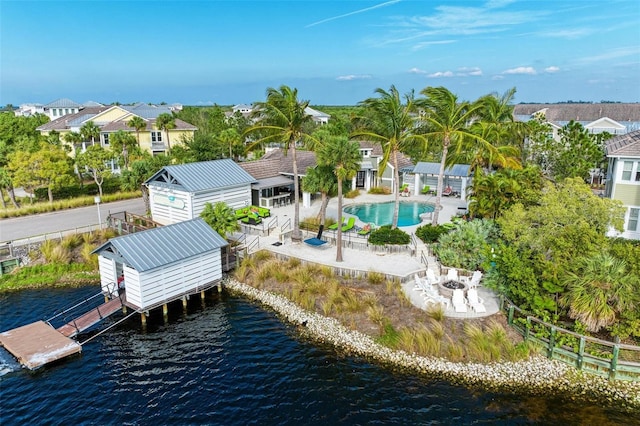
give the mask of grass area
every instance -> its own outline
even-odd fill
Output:
[[[83,196],[70,199],[55,201],[53,203],[45,202],[40,202],[32,204],[24,204],[19,208],[15,210],[8,202],[7,208],[0,211],[0,218],[7,218],[25,216],[35,214],[64,210],[74,208],[95,205],[94,196]],[[101,197],[102,203],[124,200],[141,197],[141,191],[133,191],[131,192],[122,192],[111,194],[106,194]]]
[[[330,268],[311,264],[303,265],[298,259],[280,260],[267,251],[260,251],[253,256],[245,259],[236,271],[235,278],[254,287],[283,295],[304,309],[337,319],[347,327],[368,334],[385,346],[425,356],[443,357],[452,361],[473,362],[489,362],[527,358],[536,348],[521,341],[520,337],[508,329],[503,317],[497,315],[491,319],[455,320],[445,317],[443,309],[435,309],[426,312],[412,305],[405,294],[399,281],[385,279],[384,275],[376,272],[370,272],[367,277],[347,278],[335,276]]]
[[[17,269],[14,273],[3,275],[0,279],[0,293],[29,289],[49,287],[77,287],[92,283],[99,283],[100,279],[99,272],[90,265],[82,263],[61,264],[53,263],[52,264],[36,265]]]

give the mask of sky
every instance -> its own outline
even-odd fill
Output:
[[[266,88],[286,85],[298,89],[299,98],[315,105],[353,105],[394,84],[401,93],[418,92],[429,86],[444,86],[463,100],[473,100],[490,93],[501,93],[516,87],[515,103],[581,101],[640,102],[640,0],[536,0],[526,1],[504,0],[472,1],[453,0],[327,1],[316,0],[260,1],[177,1],[173,0],[123,1],[0,0],[0,104],[47,103],[65,97],[80,103],[94,101],[103,103],[162,102],[190,105],[231,105],[264,101]]]

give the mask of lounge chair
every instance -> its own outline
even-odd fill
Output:
[[[486,313],[486,308],[483,300],[479,297],[476,288],[470,288],[467,293],[467,299],[469,304],[474,311],[478,313]]]
[[[327,227],[327,229],[332,230],[337,230],[340,225],[339,226],[338,222],[337,222]],[[343,217],[342,220],[342,225],[345,225],[346,223],[346,217]]]
[[[349,217],[348,222],[342,226],[341,231],[343,232],[347,232],[354,228],[356,220],[356,218],[354,217]]]
[[[453,291],[452,302],[453,306],[456,313],[467,313],[467,303],[462,289],[456,289]]]
[[[476,270],[473,274],[468,283],[468,284],[470,288],[474,288],[478,286],[483,275],[481,271]]]
[[[448,270],[447,279],[450,281],[459,281],[458,273],[457,269],[451,268]]]
[[[439,278],[440,277],[436,277],[434,272],[430,269],[427,269],[426,277],[427,277],[428,282],[432,285],[436,284],[440,281]]]
[[[450,188],[449,186],[445,188],[442,193],[442,196],[448,196],[446,197],[453,195],[453,191],[451,187]]]
[[[313,247],[321,247],[328,243],[327,242],[327,241],[314,237],[310,238],[303,240],[303,242]]]
[[[372,228],[371,224],[367,224],[363,226],[363,228],[358,231],[358,235],[364,236],[368,235],[371,232]]]

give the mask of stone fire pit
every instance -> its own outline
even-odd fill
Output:
[[[457,289],[462,289],[465,293],[468,287],[465,283],[458,281],[448,280],[450,281],[445,281],[438,284],[438,288],[441,295],[449,298],[453,296],[453,291]]]

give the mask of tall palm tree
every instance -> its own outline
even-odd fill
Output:
[[[302,191],[314,194],[320,192],[321,194],[321,204],[317,218],[320,223],[320,230],[324,229],[324,227],[326,216],[326,209],[328,205],[329,198],[337,195],[337,182],[333,166],[318,166],[308,169],[306,174],[302,181]]]
[[[579,320],[586,326],[589,331],[596,332],[601,328],[613,324],[620,313],[625,310],[632,310],[640,303],[636,289],[639,283],[638,277],[630,274],[625,261],[614,257],[607,253],[597,253],[592,256],[580,259],[577,272],[568,272],[564,280],[568,290],[560,299],[560,303],[569,308],[569,316]]]
[[[325,166],[332,166],[337,180],[338,202],[338,224],[340,224],[337,229],[337,244],[336,262],[343,262],[342,251],[342,219],[343,181],[352,179],[360,168],[361,157],[358,143],[345,137],[337,136],[328,139],[326,144],[320,150],[318,157],[318,164]]]
[[[292,89],[283,84],[279,89],[268,88],[266,94],[266,101],[257,103],[254,117],[258,119],[257,124],[247,129],[244,135],[257,135],[250,148],[261,146],[265,143],[271,142],[282,143],[285,156],[289,151],[292,157],[294,184],[294,222],[292,234],[292,241],[302,241],[299,225],[299,182],[296,153],[297,143],[305,144],[310,142],[315,142],[315,138],[305,130],[312,121],[312,117],[304,111],[309,106],[309,101],[298,101],[298,89]]]
[[[96,125],[93,121],[89,121],[82,125],[80,129],[80,133],[85,142],[91,141],[92,145],[94,145],[96,139],[99,139],[100,135],[100,127]]]
[[[128,126],[134,129],[135,129],[136,134],[136,138],[139,149],[140,147],[140,131],[146,129],[147,124],[144,119],[138,116],[133,116],[127,123]]]
[[[427,139],[418,132],[415,100],[412,91],[404,96],[404,102],[396,88],[392,85],[389,91],[378,88],[374,91],[380,96],[376,98],[368,98],[358,104],[364,107],[364,116],[355,118],[356,130],[352,133],[352,137],[359,139],[372,141],[380,144],[383,152],[383,157],[379,167],[379,175],[383,174],[389,161],[393,164],[394,172],[394,184],[395,204],[392,223],[392,228],[396,228],[398,223],[400,182],[398,163],[398,154],[417,144],[422,145],[426,149]]]
[[[439,212],[441,208],[441,201],[445,168],[450,165],[449,150],[452,145],[454,149],[462,150],[464,142],[477,141],[485,145],[491,145],[485,140],[471,131],[470,126],[478,116],[479,111],[482,107],[481,103],[471,104],[467,102],[459,102],[456,96],[444,87],[427,87],[420,92],[426,97],[415,102],[421,107],[421,118],[425,122],[424,136],[431,140],[439,142],[442,147],[442,156],[439,170],[434,212],[432,222],[434,226],[438,224]]]
[[[170,142],[169,131],[176,128],[175,118],[173,115],[166,113],[161,113],[156,119],[156,126],[160,131],[165,131],[167,138],[167,147],[169,151],[171,148]]]

